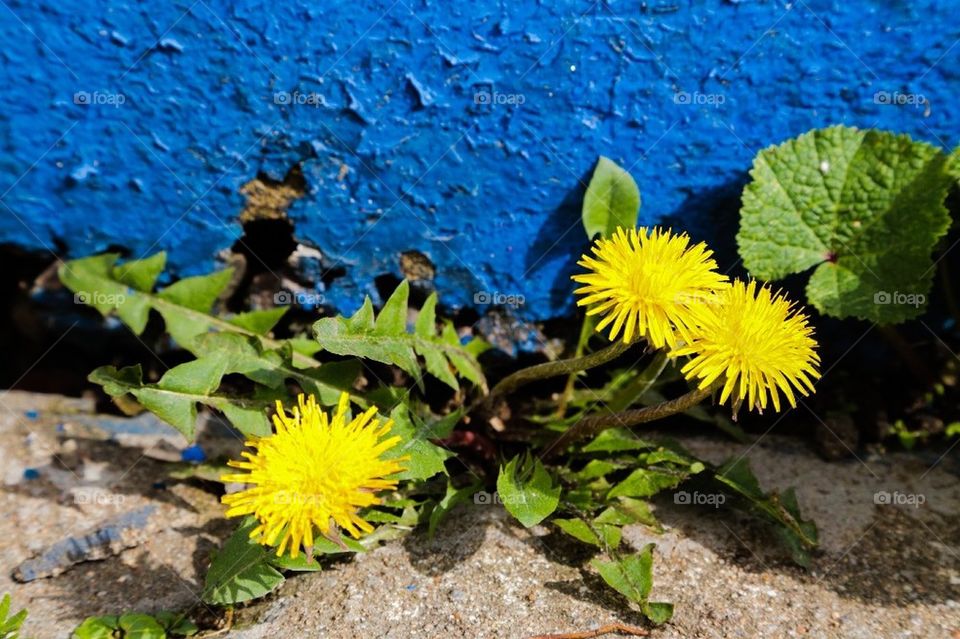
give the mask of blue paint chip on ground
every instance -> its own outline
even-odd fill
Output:
[[[28,419],[32,420],[36,420],[39,416],[39,412],[36,410],[28,410],[24,412],[24,414]]]
[[[157,505],[148,505],[135,510],[126,512],[103,521],[95,528],[86,532],[68,536],[49,546],[39,554],[21,563],[13,572],[13,578],[23,584],[41,578],[59,575],[74,566],[83,562],[101,560],[115,555],[125,549],[138,545],[142,539],[141,534],[149,524],[150,518],[157,510]]]
[[[186,462],[195,463],[200,463],[206,460],[206,456],[200,445],[192,445],[182,450],[181,455],[181,459]]]
[[[35,480],[40,478],[40,473],[38,469],[32,468],[28,468],[23,471],[23,476],[25,480]]]

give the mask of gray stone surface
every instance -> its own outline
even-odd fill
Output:
[[[943,459],[903,454],[839,462],[823,462],[795,439],[768,436],[752,447],[713,437],[686,438],[683,442],[698,454],[716,461],[746,453],[765,489],[797,485],[801,507],[820,527],[822,546],[809,572],[790,565],[763,525],[729,510],[677,505],[669,498],[657,501],[656,511],[667,530],[659,535],[640,527],[627,528],[625,537],[633,546],[656,542],[654,598],[676,603],[674,622],[651,633],[656,638],[782,637],[875,638],[879,637],[960,638],[960,485],[954,453]],[[214,497],[197,486],[169,481],[163,491],[154,487],[171,466],[142,455],[142,449],[114,442],[66,437],[57,426],[67,420],[45,397],[0,395],[0,476],[4,481],[0,497],[0,591],[11,591],[16,605],[30,607],[26,637],[67,637],[85,615],[169,608],[203,610],[197,598],[209,554],[230,530]],[[239,609],[233,630],[220,635],[245,639],[292,637],[526,637],[540,633],[583,630],[614,621],[643,624],[626,603],[600,585],[581,546],[541,528],[522,530],[498,506],[468,504],[455,511],[431,541],[421,534],[395,542],[320,573],[291,577],[278,593],[257,604]],[[111,517],[155,505],[142,543],[99,561],[80,564],[55,577],[20,584],[12,579],[13,568],[69,535],[82,533]],[[923,505],[876,504],[876,494],[891,494],[891,501],[922,495]],[[24,479],[27,468],[37,469],[37,479]],[[92,490],[100,499],[76,498]]]

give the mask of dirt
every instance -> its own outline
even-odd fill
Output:
[[[955,450],[944,457],[928,452],[825,462],[796,438],[769,435],[748,446],[716,436],[684,438],[683,443],[697,454],[715,461],[745,454],[765,489],[797,486],[801,508],[819,525],[821,546],[808,571],[791,564],[766,527],[730,509],[677,504],[668,496],[655,502],[656,513],[666,529],[661,535],[638,525],[625,529],[625,539],[634,547],[656,542],[654,600],[673,601],[677,610],[671,623],[651,630],[652,637],[844,637],[960,638],[960,485]],[[167,609],[186,610],[208,617],[223,615],[197,600],[209,556],[230,530],[214,495],[199,484],[168,479],[169,463],[142,455],[150,443],[134,437],[111,442],[70,426],[89,406],[51,397],[9,392],[0,396],[0,432],[3,517],[0,521],[0,591],[11,591],[15,605],[31,610],[23,634],[32,638],[67,637],[86,615]],[[250,639],[284,637],[527,637],[542,633],[582,631],[615,621],[643,626],[644,622],[627,602],[601,584],[581,546],[542,527],[524,530],[497,505],[467,503],[454,511],[432,540],[419,533],[318,573],[292,576],[274,596],[238,610],[233,628],[217,636]],[[138,545],[102,561],[80,563],[58,576],[21,584],[10,577],[17,565],[65,537],[83,533],[112,516],[151,504],[158,506]],[[77,498],[93,490],[98,499]]]
[[[248,222],[255,219],[281,219],[285,217],[286,211],[293,202],[302,197],[306,192],[307,185],[300,166],[296,164],[281,181],[273,180],[266,176],[260,175],[245,183],[240,189],[240,193],[245,196],[246,202],[243,210],[240,215],[241,222]]]

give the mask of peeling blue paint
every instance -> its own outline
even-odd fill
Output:
[[[165,249],[178,276],[214,269],[217,254],[240,237],[241,186],[260,172],[278,181],[300,162],[310,191],[289,210],[298,237],[348,269],[325,296],[346,311],[354,309],[379,273],[398,273],[399,252],[419,249],[437,265],[437,287],[448,304],[471,304],[478,290],[525,296],[520,315],[533,320],[569,311],[573,258],[586,244],[579,222],[580,185],[600,153],[630,167],[644,194],[643,223],[672,217],[704,239],[714,239],[709,210],[717,193],[736,193],[757,150],[811,128],[837,122],[902,131],[944,146],[958,143],[960,112],[957,108],[960,30],[949,2],[880,0],[592,2],[588,1],[435,3],[359,0],[347,3],[192,0],[169,2],[9,0],[0,11],[2,50],[0,112],[0,241],[81,256],[124,245],[137,257]],[[925,96],[899,105],[895,95]]]

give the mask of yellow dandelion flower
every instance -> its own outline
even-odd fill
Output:
[[[756,282],[735,281],[732,286],[717,294],[712,303],[703,303],[693,310],[697,321],[692,342],[674,350],[672,355],[693,355],[692,359],[681,369],[688,380],[699,379],[699,388],[704,389],[715,383],[722,383],[721,404],[734,397],[734,413],[745,399],[748,407],[760,411],[767,407],[768,393],[777,412],[781,409],[779,391],[785,395],[791,406],[796,407],[794,389],[805,396],[814,390],[813,380],[819,379],[817,347],[807,316],[800,312],[782,295],[772,293],[768,286],[757,286]]]
[[[587,315],[606,315],[595,328],[599,333],[612,324],[609,337],[612,342],[622,333],[623,342],[630,343],[635,337],[646,338],[655,348],[674,347],[682,339],[686,341],[690,320],[690,307],[700,299],[728,285],[726,277],[716,272],[717,265],[704,242],[691,246],[687,234],[673,235],[670,231],[641,229],[618,229],[611,238],[599,238],[593,247],[593,256],[584,255],[578,264],[591,272],[573,276],[572,280],[586,285],[574,291],[585,296],[577,302],[578,306],[588,306]]]
[[[381,455],[401,441],[399,436],[388,437],[392,421],[381,424],[375,406],[348,422],[349,396],[344,392],[331,419],[318,405],[313,396],[306,398],[301,394],[291,416],[287,415],[279,401],[274,419],[276,434],[245,442],[257,452],[243,451],[244,461],[230,461],[228,465],[248,472],[223,475],[222,481],[250,484],[246,490],[223,496],[222,502],[228,506],[227,517],[252,515],[260,522],[249,537],[271,547],[279,541],[277,557],[289,547],[292,558],[297,558],[301,544],[309,556],[314,542],[314,526],[322,535],[338,540],[339,526],[356,538],[374,528],[357,514],[359,509],[381,503],[375,492],[397,488],[397,480],[386,478],[403,470],[398,462],[404,459],[383,459]]]

